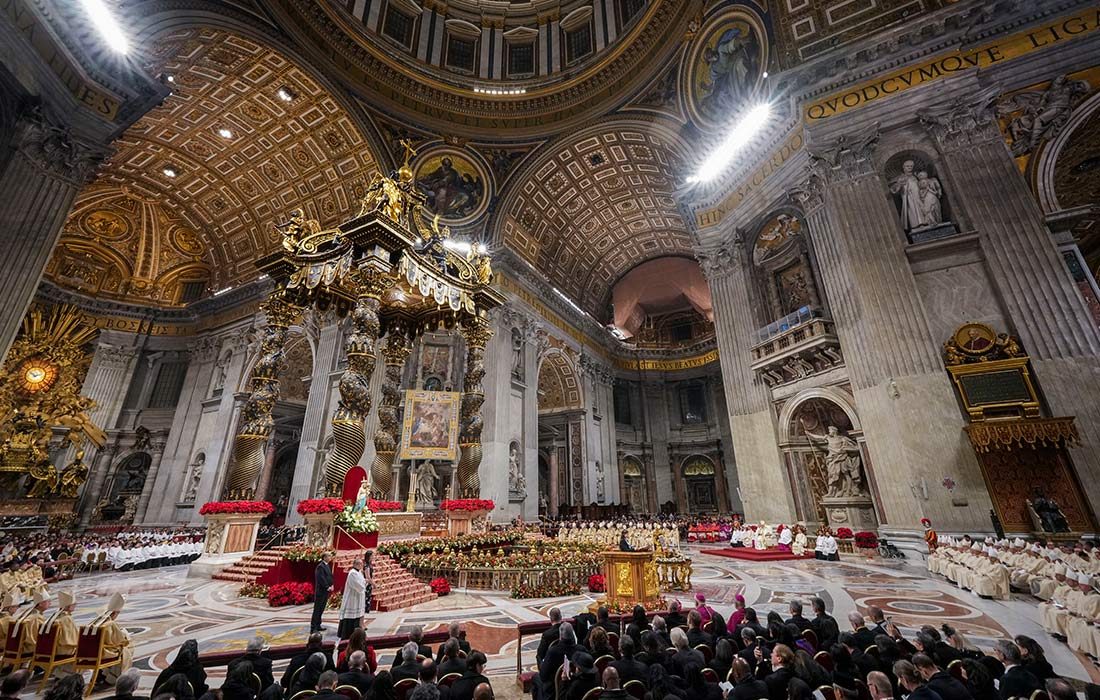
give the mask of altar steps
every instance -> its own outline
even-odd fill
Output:
[[[374,571],[373,600],[373,611],[380,612],[398,610],[422,603],[436,598],[436,594],[432,592],[429,586],[420,582],[402,566],[385,555],[375,551],[372,560]],[[336,555],[335,563],[342,568],[347,568],[358,553],[353,551]]]
[[[213,575],[212,579],[241,583],[254,583],[258,577],[262,575],[275,566],[282,560],[284,552],[290,549],[290,544],[254,553],[231,565]]]

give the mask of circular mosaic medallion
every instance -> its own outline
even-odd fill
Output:
[[[172,240],[174,244],[179,250],[187,255],[194,256],[201,256],[205,251],[205,246],[194,231],[185,227],[177,227],[172,235]]]
[[[105,241],[116,241],[126,238],[131,230],[129,222],[121,215],[109,210],[97,210],[86,214],[80,224],[83,229],[97,239]]]
[[[486,210],[489,199],[490,177],[487,170],[477,159],[458,149],[444,147],[430,150],[417,158],[413,166],[416,185],[427,198],[426,208],[429,213],[439,215],[442,220],[449,224],[458,224],[473,220]]]
[[[702,127],[725,127],[745,106],[753,103],[755,94],[767,65],[767,44],[763,27],[757,17],[739,10],[719,15],[709,21],[699,33],[682,73],[683,93],[686,97],[687,107],[694,120]]]

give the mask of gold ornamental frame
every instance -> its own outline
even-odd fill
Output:
[[[405,405],[399,459],[404,460],[422,459],[445,460],[450,461],[456,459],[458,452],[458,423],[461,393],[457,392],[441,392],[409,389],[405,393]],[[445,434],[442,442],[435,444],[413,444],[413,439],[417,432],[416,420],[423,415],[418,409],[423,406],[440,406],[447,412],[443,415]]]

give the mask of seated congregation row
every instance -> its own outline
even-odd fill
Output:
[[[160,700],[286,700],[437,700],[492,700],[492,686],[484,673],[487,660],[484,653],[471,649],[458,623],[451,623],[449,639],[433,654],[431,647],[423,643],[423,629],[417,625],[409,634],[409,641],[399,650],[390,669],[379,670],[376,655],[362,628],[355,629],[345,647],[336,652],[336,658],[325,651],[321,633],[312,633],[302,651],[291,658],[277,681],[273,661],[266,653],[263,639],[258,636],[249,642],[245,653],[228,662],[225,682],[217,689],[210,689],[206,672],[200,660],[197,641],[189,640],[184,643],[171,664],[160,673],[154,684],[153,698]]]
[[[763,624],[740,596],[729,621],[698,597],[699,605],[684,617],[678,603],[671,604],[667,617],[657,616],[651,620],[640,606],[620,621],[611,620],[605,608],[600,608],[591,627],[585,615],[563,622],[559,609],[550,609],[551,628],[543,634],[536,656],[539,669],[533,685],[533,700],[603,700],[630,696],[642,700],[808,700],[821,694],[828,700],[1003,700],[1040,697],[1045,693],[1057,700],[1072,700],[1077,696],[1068,682],[1056,676],[1037,642],[1025,636],[999,642],[988,656],[951,627],[922,627],[910,641],[877,608],[869,608],[870,621],[855,611],[847,617],[849,629],[842,632],[821,598],[812,599],[813,619],[804,618],[802,603],[791,601],[787,620],[771,611]]]

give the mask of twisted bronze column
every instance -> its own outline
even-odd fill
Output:
[[[274,427],[272,412],[279,393],[278,372],[282,364],[289,327],[301,312],[301,307],[289,303],[278,290],[262,306],[266,321],[259,357],[250,374],[249,395],[241,412],[239,428],[234,448],[234,460],[228,472],[224,489],[229,500],[251,499],[256,479],[264,464],[264,446]]]
[[[382,295],[392,282],[391,278],[383,272],[374,268],[359,268],[350,274],[356,290],[356,303],[350,317],[352,329],[345,340],[347,366],[339,384],[340,400],[332,421],[334,446],[329,455],[325,473],[327,492],[337,495],[342,489],[345,475],[362,457],[365,446],[364,421],[371,407],[370,382],[376,363],[375,352],[380,329],[378,315]]]
[[[463,322],[461,331],[467,346],[466,364],[461,411],[461,427],[459,442],[461,453],[457,469],[459,489],[463,498],[478,498],[480,494],[479,468],[482,458],[481,438],[483,423],[480,410],[484,402],[482,382],[485,374],[484,361],[485,346],[494,334],[488,322],[485,318],[474,318]]]
[[[400,404],[400,385],[405,363],[412,349],[409,339],[400,328],[392,328],[387,336],[386,343],[383,353],[385,372],[382,388],[382,400],[378,407],[378,427],[374,435],[375,457],[370,469],[371,481],[371,493],[375,498],[384,499],[389,497],[392,485],[392,466],[395,453],[398,431],[397,411]]]

